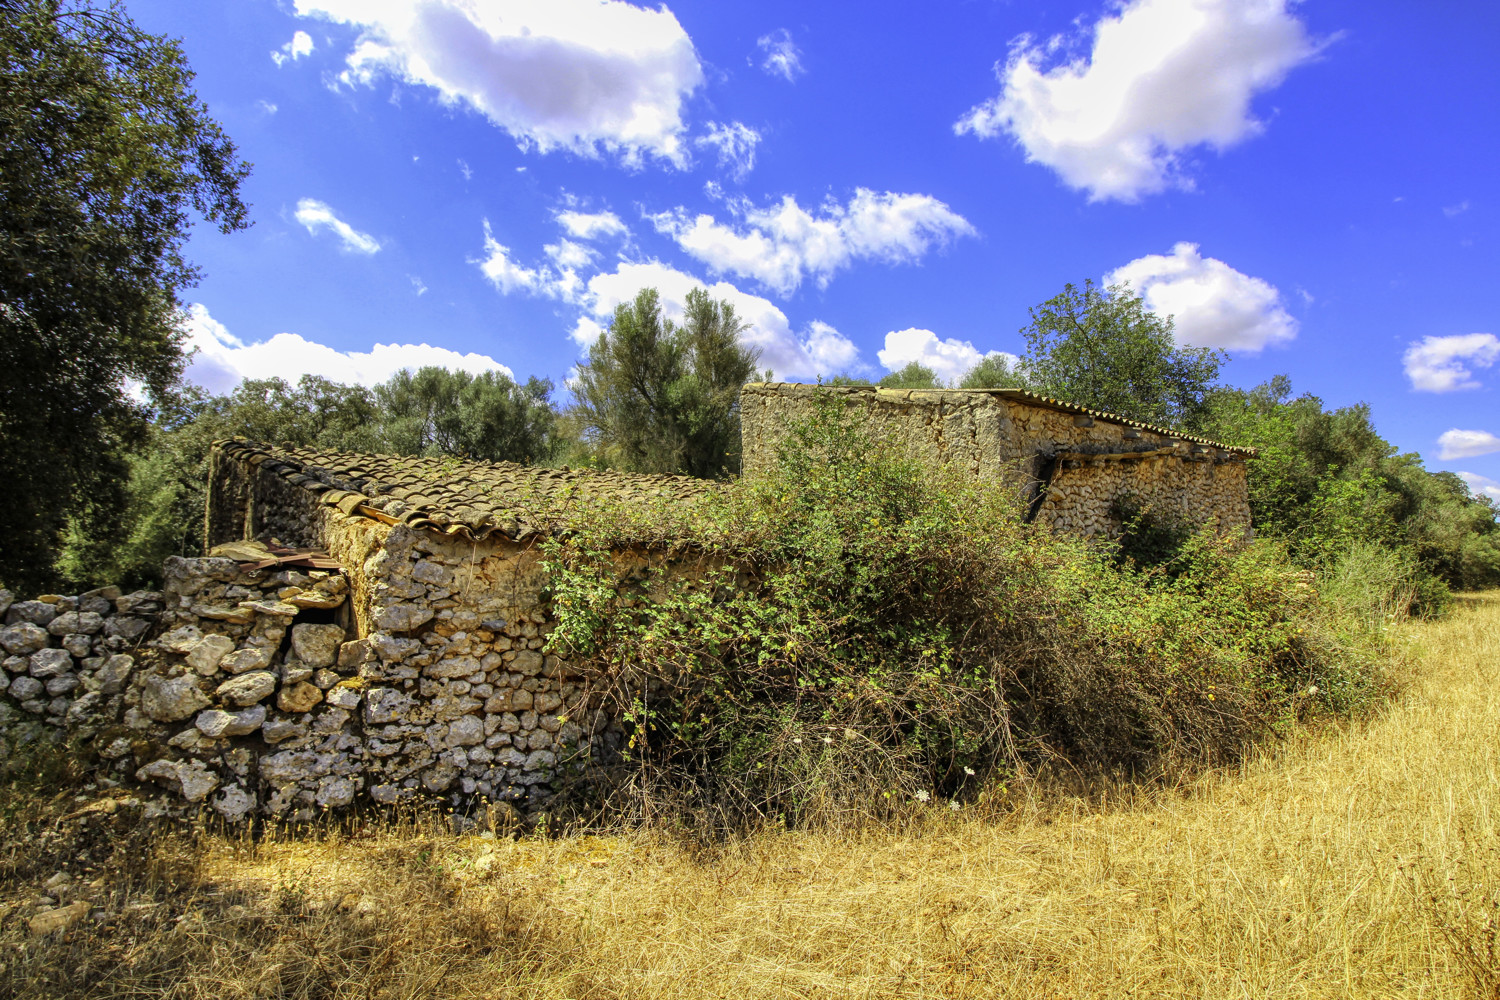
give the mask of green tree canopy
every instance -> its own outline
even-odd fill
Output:
[[[592,346],[574,384],[575,418],[603,464],[632,471],[686,474],[708,478],[739,470],[739,391],[755,375],[758,352],[741,344],[738,336],[747,328],[727,301],[714,301],[700,288],[688,293],[683,324],[678,325],[663,317],[657,291],[648,288],[617,308],[610,327]]]
[[[987,356],[962,376],[958,388],[975,389],[1025,388],[1025,380],[1018,368],[1012,365],[1005,355],[993,354]]]
[[[503,373],[487,372],[478,375],[436,367],[424,367],[416,372],[402,371],[374,390],[381,416],[381,433],[388,450],[408,454],[439,454],[494,461],[510,461],[532,464],[546,461],[553,454],[555,414],[549,400],[553,387],[550,381],[533,377],[520,386]]]
[[[1358,541],[1410,553],[1425,571],[1450,586],[1467,589],[1500,584],[1500,528],[1494,503],[1472,495],[1462,480],[1452,474],[1427,472],[1417,454],[1402,454],[1375,430],[1367,404],[1327,410],[1319,398],[1307,394],[1293,397],[1290,379],[1279,376],[1251,390],[1219,388],[1207,396],[1200,424],[1205,433],[1229,443],[1256,447],[1258,456],[1247,464],[1250,506],[1257,532],[1286,540],[1296,558],[1310,565],[1328,565]]]
[[[1100,291],[1089,280],[1081,290],[1070,283],[1059,295],[1030,310],[1031,323],[1020,331],[1029,347],[1019,366],[1026,389],[1151,423],[1192,429],[1198,426],[1209,393],[1227,356],[1220,350],[1177,346],[1172,333],[1172,321],[1153,314],[1127,285],[1114,285]]]
[[[133,381],[149,396],[163,396],[182,370],[179,293],[198,278],[181,251],[194,212],[226,232],[248,225],[238,186],[250,170],[191,89],[193,75],[177,42],[138,31],[116,3],[102,8],[83,0],[0,0],[0,477],[7,485],[6,503],[0,506],[0,582],[30,590],[51,582],[62,526],[70,520],[107,536],[125,479],[122,454],[145,435],[146,415],[126,390]]]
[[[899,389],[935,389],[943,387],[934,370],[913,360],[901,368],[882,377],[877,384],[881,387]]]

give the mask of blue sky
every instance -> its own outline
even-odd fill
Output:
[[[1333,406],[1368,401],[1385,436],[1500,499],[1500,338],[1497,141],[1500,136],[1500,6],[1486,1],[1178,0],[817,4],[680,2],[655,7],[597,0],[129,0],[129,11],[145,29],[182,37],[201,95],[255,168],[245,188],[255,227],[226,237],[200,227],[189,249],[206,274],[192,294],[193,378],[221,390],[245,376],[318,374],[371,384],[403,366],[435,363],[549,377],[561,384],[615,304],[650,283],[672,307],[696,283],[735,303],[766,366],[792,380],[847,371],[876,376],[916,359],[951,377],[990,351],[1019,352],[1028,309],[1074,282],[1126,279],[1191,342],[1228,348],[1227,381],[1248,387],[1280,372]]]

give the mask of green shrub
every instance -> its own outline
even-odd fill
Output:
[[[962,801],[1050,761],[1090,772],[1153,776],[1236,761],[1250,740],[1311,713],[1354,710],[1380,688],[1378,634],[1340,616],[1274,544],[1243,544],[1201,533],[1181,540],[1169,569],[1116,565],[1114,552],[1028,524],[1013,492],[912,463],[889,443],[871,439],[832,402],[790,430],[775,475],[718,488],[690,509],[619,507],[591,510],[587,527],[548,547],[558,628],[551,642],[593,660],[612,683],[611,698],[632,724],[630,754],[641,765],[635,808],[670,794],[674,810],[733,825],[773,816],[788,822],[840,822],[881,816],[927,795]],[[670,550],[638,547],[651,539],[689,539]]]

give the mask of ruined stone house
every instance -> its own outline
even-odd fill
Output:
[[[1123,512],[1149,510],[1154,514],[1196,525],[1215,524],[1223,531],[1245,531],[1250,524],[1245,462],[1254,452],[1015,389],[963,390],[902,390],[863,386],[820,386],[780,383],[746,385],[741,398],[744,476],[762,475],[775,464],[777,447],[794,421],[810,418],[820,400],[832,400],[867,421],[871,434],[929,464],[944,463],[1016,493],[1027,505],[1028,517],[1057,529],[1089,536],[1117,537]]]
[[[491,801],[516,818],[540,813],[583,772],[583,762],[615,759],[623,729],[605,710],[594,668],[544,648],[551,626],[543,541],[598,504],[685,504],[712,487],[697,479],[270,447],[238,440],[214,448],[204,531],[214,557],[168,560],[163,592],[124,595],[112,589],[14,603],[1,591],[0,668],[8,698],[0,698],[0,729],[40,728],[87,739],[116,778],[166,789],[171,809],[210,807],[227,818],[303,819],[362,800],[391,804],[436,797]],[[868,420],[871,431],[926,461],[945,462],[1018,493],[1033,517],[1062,530],[1111,535],[1123,500],[1239,531],[1248,524],[1244,462],[1249,452],[1015,391],[913,391],[755,383],[742,396],[744,475],[766,474],[788,421],[809,416],[820,393]]]

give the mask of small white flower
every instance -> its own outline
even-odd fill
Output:
[[[968,776],[974,776],[976,773],[974,769],[965,765],[964,769],[964,773]]]
[[[924,789],[925,790],[918,790],[915,794],[915,799],[919,802],[926,803],[930,798],[930,793]]]
[[[961,807],[959,802],[953,799],[950,803],[950,809],[955,812],[960,810]]]
[[[792,742],[799,745],[804,741],[800,737],[792,738]]]
[[[829,737],[824,737],[822,741],[826,744],[830,744],[834,741]]]

